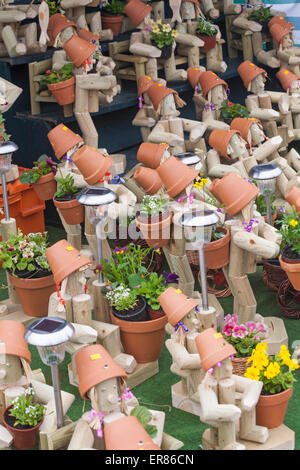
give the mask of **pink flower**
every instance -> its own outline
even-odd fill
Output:
[[[48,70],[44,73],[49,74],[51,73],[51,70]]]
[[[246,323],[246,327],[247,327],[249,332],[252,333],[255,329],[256,331],[256,323],[251,321],[247,322]]]
[[[225,324],[231,323],[229,324],[235,325],[237,323],[238,319],[237,315],[233,314],[232,315],[228,314],[230,315],[226,315],[224,319],[225,320]]]
[[[254,339],[256,341],[260,341],[260,340],[259,336],[255,336]]]
[[[233,329],[232,336],[235,338],[244,338],[247,334],[247,329],[245,325],[243,324],[239,325],[235,325],[235,327]]]
[[[257,331],[260,332],[265,333],[266,331],[265,327],[264,327],[263,323],[258,323],[256,326]]]
[[[233,330],[235,326],[236,325],[227,323],[224,327],[223,332],[223,334],[227,336],[231,336]]]

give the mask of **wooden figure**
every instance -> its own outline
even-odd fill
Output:
[[[136,28],[140,30],[139,32],[133,32],[131,35],[129,51],[134,55],[148,57],[149,59],[145,65],[146,75],[150,76],[153,80],[157,80],[157,61],[161,56],[162,52],[159,48],[151,44],[150,29],[150,15],[152,10],[151,6],[143,4],[140,0],[130,0],[124,8],[126,14],[130,19]],[[176,69],[174,51],[176,43],[174,41],[171,57],[167,59],[162,59],[164,66],[165,78],[167,82],[172,81],[184,81],[187,77],[187,72],[183,69]],[[144,74],[143,72],[141,75],[137,75],[137,79]]]
[[[188,65],[191,67],[198,67],[200,62],[200,53],[204,52],[206,56],[207,69],[220,73],[224,73],[227,68],[227,64],[223,61],[222,46],[221,33],[217,25],[214,25],[217,31],[217,42],[215,46],[209,50],[200,50],[204,45],[204,41],[197,36],[196,31],[198,23],[197,19],[199,16],[204,17],[203,13],[201,12],[200,5],[198,0],[177,0],[177,2],[173,2],[173,6],[171,5],[175,12],[171,21],[177,17],[178,24],[176,28],[178,32],[176,39],[177,44],[179,44],[178,51],[180,54],[188,57]],[[212,2],[208,1],[206,6],[209,10],[211,18],[218,18],[218,12],[213,6]],[[179,16],[177,12],[178,8],[177,3],[179,2],[180,5]]]
[[[273,38],[277,45],[277,56],[280,62],[281,67],[285,67],[300,77],[300,53],[299,48],[294,45],[293,34],[292,28],[291,28],[289,23],[285,22],[286,23],[276,23],[272,24],[270,28],[270,32]]]

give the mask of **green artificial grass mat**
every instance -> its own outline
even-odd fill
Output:
[[[164,345],[159,361],[159,373],[133,389],[133,393],[138,399],[140,403],[146,405],[150,408],[166,412],[164,431],[185,443],[184,450],[200,450],[202,435],[207,426],[201,423],[199,417],[172,407],[171,398],[171,386],[179,381],[179,377],[170,372],[171,356]],[[265,317],[272,316],[278,317],[283,319],[288,334],[290,350],[294,340],[300,340],[300,321],[284,318],[276,302],[276,293],[268,288],[262,281],[262,267],[258,266],[257,272],[249,277],[257,302],[257,312]],[[296,371],[295,376],[298,381],[294,385],[293,395],[290,400],[284,424],[295,432],[295,449],[300,450],[300,396],[300,369]],[[67,352],[65,359],[59,367],[62,390],[72,393],[76,396],[73,404],[67,414],[74,421],[80,418],[83,412],[91,408],[89,401],[84,402],[79,395],[78,389],[69,384],[67,366],[70,361],[70,356]],[[47,383],[51,384],[51,377],[50,368],[43,364],[35,347],[30,346],[32,357],[31,369],[41,368],[44,372]],[[51,244],[65,237],[65,230],[48,226],[49,240]],[[231,314],[233,306],[233,296],[223,299],[219,299],[225,314]],[[3,288],[0,292],[0,300],[4,300],[8,295],[7,290]],[[0,270],[0,282],[3,286],[6,282],[5,273]],[[197,289],[198,284],[195,278],[195,285]]]

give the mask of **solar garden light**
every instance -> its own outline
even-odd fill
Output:
[[[12,154],[18,150],[18,146],[14,143],[9,141],[4,141],[0,146],[0,167],[1,179],[3,199],[4,207],[5,219],[7,222],[10,221],[9,208],[7,192],[6,177],[6,173],[10,171],[12,164],[11,165]]]
[[[182,163],[184,163],[188,166],[194,166],[198,164],[201,160],[200,156],[198,154],[190,152],[184,152],[182,153],[176,154],[175,157],[179,159]]]
[[[58,365],[64,360],[65,354],[65,348],[66,342],[74,335],[74,327],[64,319],[57,317],[42,317],[32,323],[27,329],[24,336],[27,343],[37,347],[40,357],[43,363],[51,367],[52,382],[53,386],[57,419],[57,427],[60,428],[64,426],[64,417],[61,394],[59,374]]]
[[[117,197],[115,193],[109,189],[104,187],[88,187],[82,191],[77,197],[78,202],[84,205],[87,215],[88,219],[91,224],[95,226],[96,234],[97,260],[97,264],[101,264],[102,254],[102,228],[103,224],[107,219],[107,215],[108,207]],[[103,271],[99,270],[98,275],[98,284],[103,284],[103,277],[102,272]]]
[[[251,178],[253,178],[256,182],[261,194],[263,195],[265,200],[267,211],[267,216],[268,224],[272,225],[271,199],[271,195],[275,193],[276,187],[276,178],[282,173],[282,169],[278,166],[270,163],[256,165],[252,167],[249,173]]]
[[[203,310],[208,311],[208,294],[207,290],[206,267],[204,250],[204,246],[209,245],[211,238],[213,226],[219,221],[219,217],[214,211],[208,210],[196,210],[194,209],[183,214],[180,219],[180,223],[184,228],[185,238],[190,242],[194,243],[198,248],[201,283],[202,299]]]

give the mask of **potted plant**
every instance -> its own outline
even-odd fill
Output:
[[[224,318],[225,322],[223,330],[223,334],[227,341],[235,347],[237,354],[232,358],[233,370],[233,374],[243,376],[247,368],[247,362],[252,353],[253,348],[262,341],[265,335],[266,331],[263,324],[250,321],[243,324],[238,324],[238,319],[237,315],[234,314],[228,315]]]
[[[84,219],[84,206],[77,201],[76,197],[80,190],[74,186],[74,180],[73,176],[68,172],[64,178],[59,168],[60,177],[56,176],[55,179],[58,183],[58,188],[54,195],[53,200],[55,206],[61,213],[67,224],[73,225],[82,223]]]
[[[284,419],[290,397],[292,396],[294,378],[293,373],[299,366],[296,359],[292,359],[286,346],[282,345],[278,354],[271,356],[267,356],[267,342],[256,344],[256,348],[252,350],[252,355],[247,361],[250,365],[243,376],[263,382],[263,386],[261,394],[256,407],[256,424],[269,428],[274,428],[280,426]]]
[[[28,171],[24,171],[20,176],[20,180],[22,184],[26,184],[31,183],[34,190],[39,198],[43,201],[47,200],[52,199],[56,190],[56,182],[54,179],[57,170],[56,167],[56,163],[52,161],[53,160],[44,154],[39,157],[37,161],[33,162],[33,168]]]
[[[298,291],[300,290],[300,218],[294,206],[293,205],[292,211],[284,214],[280,230],[282,237],[282,244],[281,253],[279,257],[279,261],[282,268],[286,273],[293,287]]]
[[[61,0],[56,0],[50,1],[52,0],[46,0],[47,3],[49,8],[49,16],[51,16],[57,13],[61,13],[62,10],[61,5]]]
[[[46,409],[44,405],[38,403],[34,403],[34,390],[30,387],[25,390],[25,394],[19,396],[12,400],[10,405],[6,407],[2,414],[2,421],[13,436],[14,440],[13,443],[16,448],[20,450],[28,450],[33,448],[37,445],[38,439],[39,428],[43,421]]]
[[[216,38],[218,30],[217,29],[212,23],[212,22],[200,16],[198,18],[197,28],[196,31],[197,35],[200,39],[204,41],[204,46],[201,47],[202,50],[207,51],[214,48],[216,44]]]
[[[142,233],[149,246],[161,247],[167,244],[170,238],[170,230],[172,215],[167,208],[167,200],[161,195],[145,195],[141,204],[141,209],[139,213],[137,213],[136,219],[136,224]]]
[[[125,2],[118,0],[110,0],[105,6],[102,11],[101,15],[102,25],[102,29],[111,29],[114,37],[118,36],[120,34],[121,28],[125,13],[124,10]]]
[[[0,261],[3,261],[2,268],[7,269],[10,282],[14,286],[25,313],[30,316],[35,317],[40,317],[48,315],[48,303],[50,295],[56,290],[52,273],[45,254],[48,246],[47,237],[47,233],[32,233],[24,235],[19,228],[17,235],[11,235],[7,241],[0,242]]]
[[[41,76],[40,82],[42,85],[46,85],[61,106],[73,103],[75,100],[75,78],[73,75],[74,66],[72,62],[65,64],[62,68],[57,71],[53,71],[47,70],[45,75]]]
[[[170,24],[163,24],[160,19],[156,21],[158,22],[151,21],[149,28],[150,28],[150,36],[153,44],[161,50],[161,54],[160,59],[166,59],[170,58],[172,54],[172,50],[175,39],[178,34],[176,30],[171,28]]]
[[[111,290],[106,293],[106,297],[112,309],[113,315],[126,321],[147,321],[148,319],[147,311],[146,306],[146,302],[144,298],[139,296],[139,292],[138,289],[132,289],[121,284],[112,290]]]
[[[143,280],[139,289],[138,290],[140,295],[146,299],[147,306],[148,312],[150,319],[158,318],[164,315],[164,313],[161,308],[159,301],[158,303],[158,298],[166,288],[164,275],[158,275],[157,272],[154,272],[149,274],[146,279]]]
[[[9,140],[11,136],[6,133],[5,128],[5,118],[4,120],[3,115],[1,111],[0,113],[0,142],[3,141],[9,141]]]
[[[268,33],[268,24],[269,22],[273,17],[270,10],[271,10],[271,6],[267,7],[253,8],[248,18],[249,21],[253,21],[260,24],[262,27],[261,33],[265,34]]]
[[[234,103],[226,99],[221,103],[221,107],[219,108],[220,114],[221,119],[222,119],[229,124],[231,123],[231,120],[237,117],[248,118],[250,117],[250,113],[245,106],[242,105],[238,103]]]

